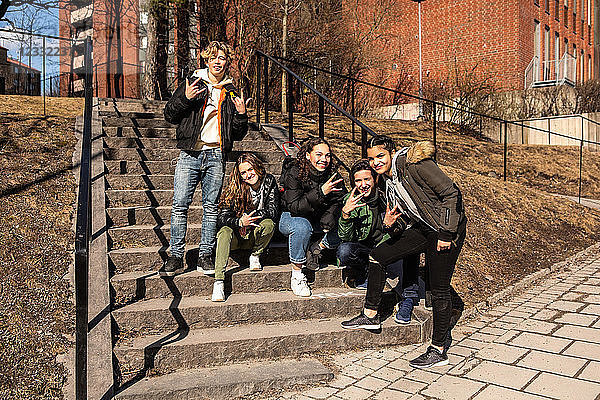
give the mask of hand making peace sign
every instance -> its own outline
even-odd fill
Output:
[[[342,209],[342,213],[345,215],[349,215],[353,210],[359,207],[361,207],[365,205],[365,203],[360,202],[364,194],[362,193],[357,194],[359,195],[354,196],[357,190],[357,187],[354,187],[351,192]]]
[[[258,227],[258,225],[254,222],[262,218],[259,216],[253,216],[257,210],[253,210],[252,212],[248,214],[244,213],[240,218],[239,223],[240,227],[246,227],[251,226]]]
[[[334,181],[334,178],[339,174],[335,173],[322,185],[321,189],[324,195],[328,195],[329,193],[338,191],[342,191],[342,188],[340,188],[334,187],[338,184],[344,180],[341,178],[337,180]]]

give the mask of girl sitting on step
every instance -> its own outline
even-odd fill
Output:
[[[231,250],[246,249],[252,250],[248,261],[250,271],[262,271],[260,256],[269,243],[274,233],[274,227],[280,213],[280,195],[278,185],[273,175],[266,173],[263,163],[253,153],[244,153],[239,156],[231,172],[229,182],[222,195],[217,222],[218,230],[216,241],[215,279],[211,301],[218,302],[225,300],[224,287],[225,270]]]
[[[315,137],[306,140],[300,149],[296,158],[288,158],[283,162],[281,180],[284,189],[282,205],[283,211],[279,224],[279,229],[282,234],[288,237],[289,257],[292,264],[291,289],[296,296],[309,297],[311,292],[302,269],[305,266],[313,271],[319,268],[321,251],[325,248],[336,249],[340,242],[337,224],[341,211],[343,198],[347,191],[342,178],[337,172],[337,166],[328,143],[323,139]],[[309,249],[309,243],[314,232],[317,239]]]

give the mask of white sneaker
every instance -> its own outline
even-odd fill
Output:
[[[249,260],[249,270],[252,271],[260,271],[262,270],[262,266],[260,262],[260,256],[258,255],[250,255]]]
[[[225,301],[224,285],[224,281],[220,280],[216,280],[213,286],[213,290],[211,300],[214,302],[221,302]]]
[[[294,294],[301,297],[310,297],[312,293],[310,287],[308,286],[307,279],[303,273],[300,278],[292,274],[291,283],[291,288]]]

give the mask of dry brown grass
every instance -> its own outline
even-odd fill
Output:
[[[2,172],[0,184],[0,280],[3,286],[0,295],[0,334],[3,338],[0,354],[0,399],[37,399],[62,398],[62,389],[66,375],[63,365],[56,362],[56,357],[72,345],[69,336],[74,330],[74,310],[68,285],[64,279],[70,265],[73,248],[72,217],[75,199],[75,182],[71,172],[72,154],[76,141],[74,133],[74,116],[81,114],[81,99],[51,99],[48,117],[44,117],[38,111],[41,103],[40,98],[20,96],[0,96],[0,168]]]
[[[548,193],[565,191],[573,195],[578,169],[569,165],[578,158],[578,149],[547,146],[510,146],[509,182],[488,176],[492,170],[499,178],[502,173],[502,146],[469,136],[452,133],[446,125],[437,132],[440,151],[439,164],[461,187],[469,220],[467,238],[454,277],[453,283],[468,305],[476,304],[529,274],[566,258],[600,240],[600,212],[588,209]],[[430,125],[426,123],[372,120],[365,119],[365,123],[379,133],[390,135],[401,145],[431,138]],[[360,157],[360,145],[352,141],[349,124],[338,118],[326,123],[326,138],[330,138],[336,154],[349,166]],[[300,139],[317,133],[316,115],[296,115],[294,129]],[[587,159],[595,163],[585,176],[588,190],[600,191],[597,186],[600,179],[599,153],[586,153]],[[287,120],[274,113],[272,119],[285,125]],[[360,132],[357,128],[357,140],[360,140]],[[553,179],[539,179],[547,175]]]

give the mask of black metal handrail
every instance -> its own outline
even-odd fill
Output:
[[[489,115],[464,107],[456,106],[376,84],[346,75],[341,74],[298,61],[276,56],[269,56],[257,50],[257,54],[274,61],[288,72],[288,82],[291,76],[297,77],[297,79],[307,85],[298,75],[294,74],[285,66],[281,62],[297,65],[335,77],[345,79],[351,83],[351,100],[352,116],[345,112],[340,111],[339,106],[334,108],[351,119],[353,123],[352,130],[354,137],[354,125],[355,121],[354,112],[355,84],[361,84],[431,104],[432,108],[432,137],[434,145],[437,149],[437,107],[446,108],[466,113],[480,118],[480,131],[483,118],[499,123],[500,131],[500,142],[504,141],[503,152],[503,180],[507,181],[508,167],[508,124],[524,128],[524,122],[507,120],[502,118]],[[581,203],[582,181],[583,151],[584,143],[596,145],[600,145],[600,142],[590,140],[583,137],[583,130],[580,138],[569,136],[546,129],[535,127],[526,127],[531,130],[537,131],[580,142],[579,167],[578,198]],[[257,80],[258,86],[257,95],[260,99],[260,58],[257,58]],[[363,150],[363,157],[366,153],[366,136],[363,131],[361,143]],[[320,97],[319,102],[319,125],[321,130],[323,116]],[[268,119],[267,96],[264,102],[266,122]],[[260,104],[257,104],[257,122],[260,122]],[[289,123],[291,133],[293,120],[290,114]],[[267,77],[268,66],[265,62],[264,70]],[[289,99],[291,90],[288,90]],[[269,87],[265,82],[265,88]],[[322,95],[319,91],[313,91]],[[375,134],[370,130],[369,134]]]
[[[319,102],[319,137],[324,138],[324,107],[325,103],[329,104],[331,107],[360,127],[362,132],[361,149],[362,156],[366,158],[366,149],[367,135],[376,136],[375,132],[327,97],[321,92],[308,83],[298,75],[273,57],[266,54],[256,49],[257,63],[257,100],[256,113],[257,123],[260,124],[261,114],[260,94],[261,82],[261,57],[272,62],[272,63],[280,68],[287,74],[288,88],[287,94],[288,120],[288,140],[294,141],[293,126],[293,118],[294,112],[293,93],[291,89],[294,78],[310,91],[318,96]],[[265,93],[263,97],[265,110],[265,122],[268,122],[268,65],[265,61],[264,65],[265,83]]]
[[[84,60],[85,70],[85,99],[81,154],[75,242],[75,290],[76,312],[76,346],[75,369],[75,390],[77,399],[87,399],[87,348],[88,320],[88,280],[92,218],[91,195],[91,142],[92,120],[92,43],[89,37],[85,40],[85,56]]]

